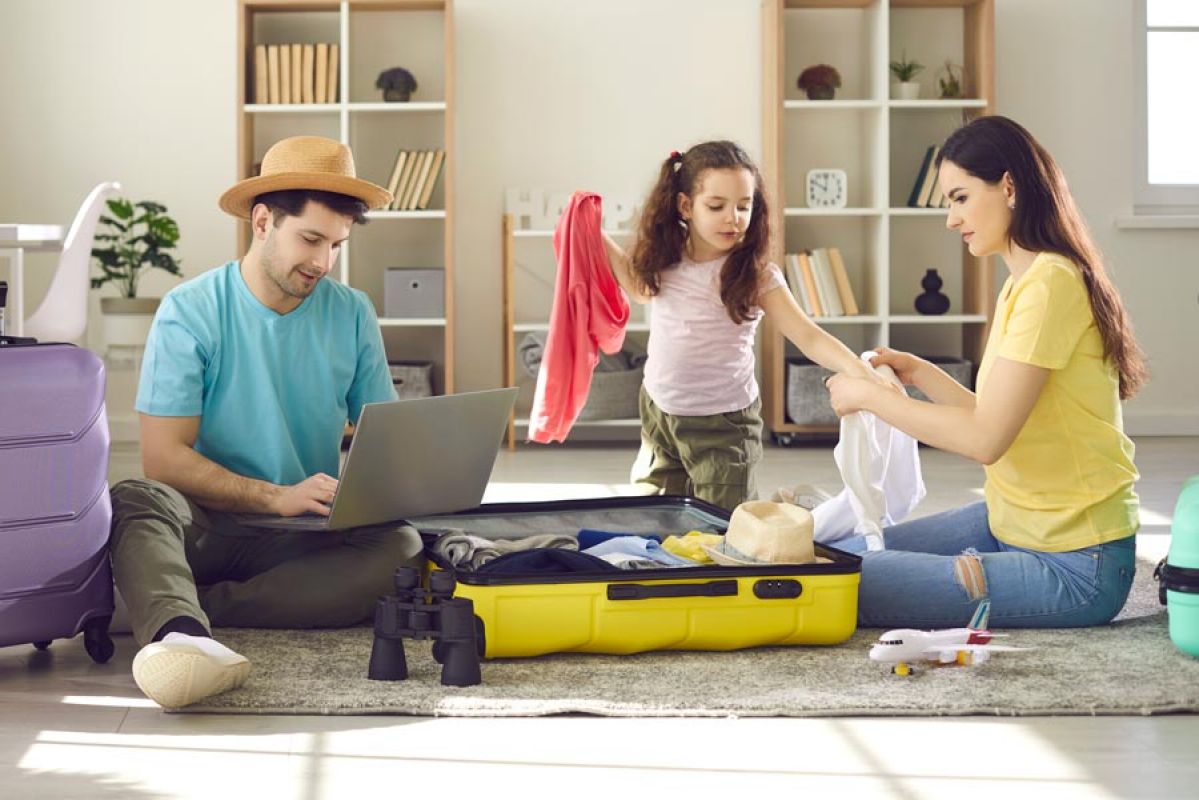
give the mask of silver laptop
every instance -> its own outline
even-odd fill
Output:
[[[411,517],[437,515],[475,507],[482,499],[518,390],[511,388],[370,404],[363,406],[328,517],[312,514],[292,517],[252,514],[236,514],[236,520],[248,526],[290,530],[335,530],[391,522]]]

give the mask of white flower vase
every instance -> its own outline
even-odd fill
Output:
[[[119,347],[144,347],[154,317],[161,298],[142,298],[106,297],[101,299],[101,310],[103,314],[105,343],[108,348]]]
[[[914,100],[919,99],[920,91],[920,82],[910,81],[892,84],[892,99],[903,100]]]

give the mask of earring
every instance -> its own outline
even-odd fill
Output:
[[[1010,210],[1014,210],[1016,208],[1016,204],[1014,200],[1014,199],[1009,201],[1007,205]]]

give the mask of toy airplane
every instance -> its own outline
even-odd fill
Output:
[[[905,676],[911,674],[913,663],[928,663],[934,666],[955,665],[968,666],[985,662],[993,651],[1017,651],[1023,648],[989,644],[994,635],[986,629],[990,606],[990,600],[982,600],[967,627],[929,631],[902,629],[887,631],[870,650],[869,658],[874,661],[891,664],[893,673]]]

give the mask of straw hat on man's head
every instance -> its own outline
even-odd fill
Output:
[[[296,136],[281,140],[268,149],[263,159],[260,175],[242,180],[226,191],[219,200],[220,208],[235,217],[249,219],[255,197],[270,192],[290,190],[316,190],[342,194],[361,200],[370,209],[379,208],[391,202],[392,195],[384,188],[356,177],[354,161],[349,147],[337,141],[317,136]]]

